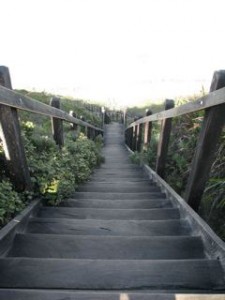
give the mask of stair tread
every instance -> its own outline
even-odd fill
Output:
[[[33,233],[75,234],[78,235],[114,235],[124,236],[129,235],[133,236],[160,235],[185,235],[190,233],[190,229],[185,220],[180,219],[176,220],[157,220],[153,221],[139,220],[117,220],[115,223],[115,220],[94,220],[92,219],[78,220],[58,218],[31,218],[27,230],[28,232]]]
[[[148,209],[115,209],[93,208],[74,208],[68,207],[70,208],[64,207],[42,207],[38,213],[38,217],[47,218],[61,218],[84,219],[90,219],[113,220],[158,220],[173,219],[177,219],[180,217],[179,210],[175,208],[162,208],[156,209],[158,208]]]
[[[146,184],[142,185],[137,183],[135,185],[135,183],[127,185],[122,183],[113,183],[109,184],[105,183],[104,185],[103,183],[92,185],[94,184],[90,184],[90,186],[87,182],[87,184],[79,186],[78,189],[78,191],[89,192],[101,192],[105,193],[118,192],[122,193],[125,192],[137,192],[135,193],[142,192],[160,192],[160,190],[158,187]]]
[[[125,184],[130,183],[148,183],[150,182],[148,178],[142,177],[144,178],[122,178],[116,177],[118,178],[113,178],[110,176],[109,178],[105,177],[97,177],[93,176],[95,177],[91,177],[89,183],[97,184],[101,183],[106,184],[104,183],[112,184],[122,182]]]
[[[194,260],[93,260],[57,259],[27,258],[0,258],[0,287],[9,288],[51,288],[74,289],[103,289],[107,290],[145,288],[184,288],[215,289],[224,288],[224,281],[221,266],[217,260],[196,259]]]
[[[80,207],[99,208],[114,208],[127,209],[131,208],[135,209],[142,208],[142,209],[149,208],[170,207],[172,207],[172,206],[171,202],[167,199],[162,199],[158,198],[160,199],[136,200],[110,200],[88,199],[80,199],[82,200],[74,199],[69,199],[65,200],[60,203],[60,206],[71,207]]]
[[[95,192],[91,191],[93,192],[75,192],[74,194],[74,198],[77,199],[94,199],[117,200],[125,199],[129,200],[134,199],[136,200],[141,199],[146,199],[161,198],[165,198],[165,195],[161,192],[137,192],[139,193],[132,192],[134,193],[126,192],[122,193],[114,192],[107,193],[103,192]]]
[[[44,235],[40,234],[17,234],[12,248],[8,255],[8,256],[27,257],[37,257],[42,258],[49,257],[56,258],[99,259],[154,259],[171,259],[204,258],[203,244],[200,237],[183,236],[153,237],[130,237],[100,236],[85,236],[63,235],[48,234]]]

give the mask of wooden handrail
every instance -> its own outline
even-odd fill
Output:
[[[88,138],[94,139],[99,134],[103,134],[103,129],[94,126],[82,120],[78,119],[74,116],[73,112],[67,113],[64,111],[60,110],[60,99],[53,97],[51,100],[51,106],[40,102],[29,97],[20,94],[12,90],[11,80],[9,70],[6,66],[0,66],[0,122],[1,128],[0,133],[0,137],[2,141],[4,150],[7,169],[10,177],[17,191],[31,190],[32,186],[28,166],[21,134],[21,130],[17,111],[18,109],[51,117],[52,123],[52,131],[53,137],[57,145],[61,148],[64,144],[63,127],[63,121],[69,122],[74,130],[77,129],[77,125],[85,127],[85,129]]]
[[[137,120],[137,121],[131,123],[127,128],[129,128],[139,124],[142,124],[148,122],[157,121],[169,118],[177,117],[185,114],[194,112],[198,111],[218,105],[225,103],[225,87],[213,92],[212,92],[207,95],[200,98],[195,101],[182,105],[178,107],[150,115]]]
[[[38,114],[40,114],[56,118],[61,119],[67,122],[76,124],[82,126],[87,127],[103,132],[103,129],[94,126],[88,123],[74,117],[62,110],[55,108],[43,103],[14,91],[6,88],[2,86],[0,86],[0,104],[1,104],[12,107],[22,110]]]
[[[164,176],[172,122],[172,118],[195,112],[202,110],[205,110],[205,114],[191,166],[188,181],[184,195],[184,198],[194,210],[198,210],[205,187],[207,181],[209,177],[210,171],[218,146],[219,139],[225,123],[225,70],[221,70],[214,73],[209,94],[195,101],[151,115],[136,120],[127,127],[125,131],[125,137],[126,143],[130,148],[131,150],[141,152],[142,150],[142,143],[145,150],[150,143],[150,137],[151,125],[153,121],[162,121],[160,138],[156,160],[156,172],[163,178]],[[143,127],[146,131],[142,134]],[[144,135],[144,141],[142,141]]]

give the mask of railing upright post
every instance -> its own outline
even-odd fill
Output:
[[[139,124],[138,126],[137,137],[137,147],[136,147],[138,152],[141,152],[142,148],[142,140],[143,128],[143,124]]]
[[[94,140],[93,139],[93,129],[91,127],[87,127],[87,135],[88,139]]]
[[[84,133],[88,138],[88,126],[84,126]],[[80,116],[80,120],[84,121],[85,123],[86,119],[82,116]],[[82,131],[83,133],[83,128]]]
[[[56,118],[52,117],[51,119],[52,125],[52,131],[53,137],[55,141],[55,142],[60,148],[63,147],[64,143],[63,126],[63,120]],[[50,105],[55,108],[60,109],[60,99],[56,97],[53,97],[50,101]]]
[[[73,123],[70,124],[72,130],[77,130],[78,126],[77,124]],[[70,115],[75,118],[77,118],[77,116],[75,112],[71,110],[70,109],[69,115]]]
[[[127,143],[128,147],[132,150],[133,140],[133,127],[131,127],[126,130],[127,132]]]
[[[90,139],[93,140],[94,140],[94,132],[92,128],[89,128],[90,135]]]
[[[170,118],[162,120],[161,124],[161,128],[160,137],[158,145],[157,153],[156,170],[157,174],[163,178],[164,178],[165,168],[167,155],[169,143],[170,136],[172,124],[172,118]],[[174,107],[174,100],[171,100],[167,99],[165,103],[165,111]]]
[[[146,151],[149,144],[150,144],[151,136],[152,126],[152,122],[146,122],[144,125],[144,148]],[[152,111],[148,109],[146,112],[146,116],[150,116],[152,113]]]
[[[204,194],[205,185],[209,177],[210,171],[218,146],[219,139],[222,132],[225,121],[225,104],[215,106],[205,109],[205,114],[197,145],[195,153],[192,161],[191,168],[184,196],[184,198],[192,208],[196,211],[198,210],[203,192]],[[225,86],[225,70],[221,70],[214,73],[210,89],[210,93]]]
[[[10,106],[0,105],[0,136],[3,143],[3,147],[5,155],[8,172],[11,179],[17,191],[22,191],[31,189],[31,181],[23,144],[22,142],[20,126],[18,116],[17,109],[9,107]],[[12,88],[10,76],[9,69],[4,66],[0,66],[0,85],[12,90]]]
[[[133,126],[133,130],[132,145],[132,151],[136,151],[137,141],[137,134],[138,126],[136,125]]]

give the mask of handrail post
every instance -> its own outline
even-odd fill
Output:
[[[137,141],[137,132],[138,128],[137,127],[139,126],[135,125],[133,126],[133,130],[132,145],[132,151],[136,151]]]
[[[142,138],[143,128],[143,124],[139,124],[138,126],[137,137],[137,144],[136,148],[138,152],[141,152],[142,148]]]
[[[209,177],[210,171],[216,152],[218,148],[218,143],[223,127],[225,123],[225,104],[215,106],[205,109],[205,114],[197,145],[196,149],[191,165],[191,170],[189,176],[188,181],[184,195],[184,198],[192,208],[196,211],[198,210],[200,204],[201,198],[204,192],[205,185]],[[210,89],[210,93],[225,86],[225,70],[221,70],[214,73]]]
[[[3,147],[6,159],[9,175],[17,191],[22,191],[31,189],[31,181],[27,161],[26,159],[24,147],[22,142],[20,126],[18,116],[17,109],[9,107],[4,105],[0,105],[0,135],[3,143]],[[10,76],[9,69],[4,66],[0,66],[0,85],[12,90],[12,88]]]
[[[156,171],[157,174],[163,178],[164,178],[165,169],[166,161],[168,150],[170,136],[172,124],[172,118],[170,118],[162,120],[161,125],[160,139],[159,140],[157,152]],[[165,102],[165,111],[174,107],[174,100],[169,100],[168,98]]]
[[[133,140],[133,127],[129,127],[131,128],[127,128],[126,131],[126,143],[128,147],[132,150]]]
[[[144,150],[147,150],[148,145],[150,144],[151,136],[152,126],[152,122],[146,122],[144,125]],[[148,116],[152,115],[152,111],[149,109],[147,109],[146,112],[146,116]]]
[[[56,118],[52,117],[54,118],[51,118],[52,126],[52,131],[53,137],[55,141],[55,142],[60,148],[63,147],[64,143],[63,128],[63,121],[60,119]],[[50,101],[50,105],[53,107],[60,109],[60,99],[56,97],[53,97]]]
[[[71,123],[70,125],[72,130],[77,130],[78,125],[74,123]],[[75,118],[77,117],[76,113],[74,111],[70,110],[69,115]]]

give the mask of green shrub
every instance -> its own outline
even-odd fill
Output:
[[[3,180],[0,184],[0,225],[1,225],[5,224],[15,216],[15,214],[19,212],[25,207],[26,203],[23,201],[24,199],[23,195],[19,195],[18,193],[13,190],[13,187],[11,183],[7,180]]]
[[[45,135],[41,128],[33,126],[29,123],[23,123],[23,132],[26,155],[27,157],[33,184],[34,184],[34,192],[36,196],[41,196],[46,200],[49,205],[58,205],[62,199],[71,196],[74,192],[78,184],[79,184],[87,180],[91,173],[92,169],[102,161],[102,158],[100,153],[101,147],[98,142],[96,143],[88,139],[85,135],[81,133],[75,142],[71,134],[67,134],[64,147],[61,149],[58,148],[52,139]]]
[[[0,195],[0,226],[4,225],[26,206],[29,201],[34,197],[42,198],[49,205],[59,205],[62,199],[70,197],[75,191],[78,185],[87,180],[91,173],[93,168],[101,163],[104,159],[101,155],[102,140],[101,136],[96,138],[96,143],[88,139],[81,133],[75,142],[71,134],[67,134],[65,138],[65,146],[60,149],[56,145],[52,138],[46,134],[46,130],[39,126],[35,126],[31,121],[26,122],[22,122],[22,135],[27,159],[33,187],[32,192],[18,193],[14,190],[13,186],[10,182],[5,173],[1,170]],[[1,162],[4,162],[2,155],[2,147],[0,153]]]

